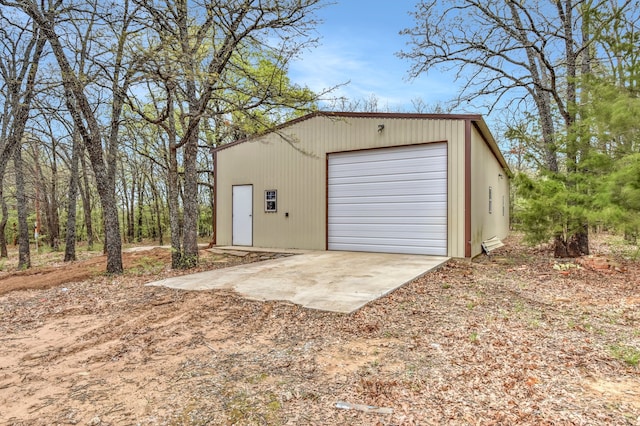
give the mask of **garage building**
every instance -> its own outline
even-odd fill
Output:
[[[215,228],[214,242],[218,245],[421,254],[469,258],[481,254],[483,241],[507,236],[509,226],[509,168],[485,122],[480,115],[404,114],[382,113],[330,113],[316,112],[286,123],[266,134],[222,146],[214,151],[215,183]]]

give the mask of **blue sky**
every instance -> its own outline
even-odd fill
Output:
[[[367,99],[374,95],[378,98],[378,105],[381,110],[413,112],[411,100],[420,97],[429,105],[446,102],[454,97],[457,91],[452,77],[434,71],[410,81],[408,77],[410,61],[396,57],[396,53],[407,48],[408,37],[399,35],[400,30],[414,26],[413,17],[408,13],[414,10],[417,0],[397,0],[393,1],[371,0],[336,0],[335,4],[331,4],[320,10],[319,16],[324,22],[316,28],[321,39],[319,45],[290,66],[290,76],[294,82],[318,91],[346,82],[350,83],[334,92],[333,96],[342,96],[354,100]]]

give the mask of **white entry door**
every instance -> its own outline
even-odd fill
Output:
[[[252,216],[253,210],[253,185],[239,185],[233,186],[232,197],[232,244],[239,246],[253,246],[252,238],[253,224]]]

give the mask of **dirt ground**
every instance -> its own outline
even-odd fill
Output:
[[[12,272],[8,261],[0,274],[0,424],[17,425],[81,424],[86,425],[146,425],[221,424],[292,425],[587,424],[640,425],[640,263],[623,258],[620,243],[597,242],[593,248],[602,255],[569,262],[556,262],[545,248],[526,248],[514,237],[490,257],[483,256],[471,262],[458,259],[349,315],[313,311],[283,302],[248,301],[226,291],[189,292],[143,286],[148,282],[178,273],[168,269],[169,251],[158,249],[125,254],[127,273],[116,277],[103,276],[104,258],[93,256],[70,265],[55,262],[60,253],[47,255],[38,268],[28,272]],[[273,255],[254,254],[243,257],[202,252],[202,270],[267,259]]]

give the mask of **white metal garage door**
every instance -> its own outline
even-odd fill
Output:
[[[335,250],[447,255],[447,143],[430,144],[331,154],[328,158],[328,249]]]

